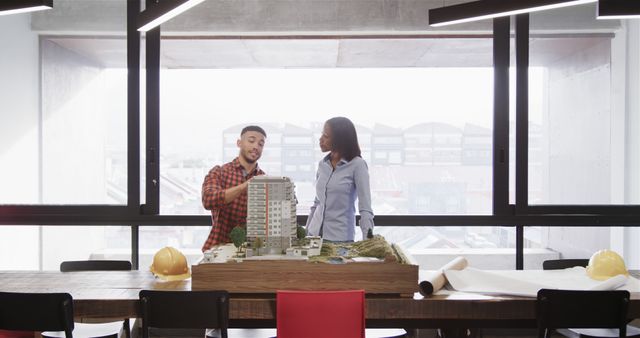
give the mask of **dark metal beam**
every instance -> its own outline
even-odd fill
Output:
[[[143,213],[150,215],[159,213],[160,165],[159,167],[160,147],[160,138],[159,134],[160,124],[160,27],[156,27],[146,33],[146,127],[146,188],[145,203],[142,209]],[[146,0],[147,7],[155,5],[155,1],[150,0]]]
[[[127,84],[127,114],[128,116],[127,133],[127,209],[129,214],[140,214],[140,96],[140,34],[137,30],[136,23],[138,15],[141,9],[140,0],[127,0],[127,67],[128,71]],[[139,269],[139,227],[133,225],[130,227],[131,233],[131,260],[133,269]]]
[[[510,18],[502,18],[494,19],[493,24],[493,56],[494,78],[493,144],[493,215],[504,215],[512,213],[509,207],[509,93],[510,39]]]
[[[516,158],[515,165],[515,169],[516,213],[522,213],[528,207],[528,140],[529,132],[528,128],[529,118],[529,102],[528,98],[529,90],[528,82],[529,64],[529,14],[524,14],[516,16],[516,22],[515,33],[516,39],[515,43],[516,53],[516,113],[515,154]]]
[[[127,67],[128,71],[127,80],[127,182],[127,204],[131,213],[137,214],[140,210],[140,99],[140,34],[136,28],[136,22],[137,16],[140,11],[140,0],[127,0]]]
[[[404,227],[417,226],[511,226],[519,225],[528,226],[640,226],[640,214],[622,216],[582,215],[508,215],[502,216],[484,215],[474,215],[470,216],[452,215],[419,216],[415,215],[375,216],[376,226],[400,226]],[[0,219],[0,225],[66,225],[89,226],[94,225],[98,226],[105,225],[137,225],[144,226],[148,225],[167,226],[210,226],[210,216],[158,215],[137,215],[133,216],[120,213],[109,215],[85,214],[21,215],[6,215]],[[305,224],[307,216],[299,215],[297,224]]]
[[[516,200],[515,207],[516,213],[520,210],[526,209],[528,202],[528,138],[529,134],[528,127],[529,114],[528,109],[528,97],[529,93],[528,89],[529,55],[529,14],[522,14],[515,17],[516,73],[516,134],[515,138],[516,156],[515,167],[516,189]],[[521,271],[524,267],[524,229],[522,225],[517,225],[515,238],[516,244],[516,269]]]

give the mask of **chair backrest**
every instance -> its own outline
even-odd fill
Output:
[[[301,337],[313,338],[322,337],[363,338],[365,333],[365,295],[364,290],[347,290],[343,291],[277,291],[276,298],[277,338]]]
[[[85,271],[127,271],[132,269],[132,265],[130,261],[116,260],[88,260],[84,261],[65,261],[60,264],[60,272]]]
[[[67,293],[24,293],[0,292],[0,329],[8,330],[33,331],[65,331],[66,337],[71,338],[74,326],[73,321],[73,301],[71,295]]]
[[[538,332],[539,337],[549,337],[552,329],[563,328],[618,328],[620,337],[626,337],[627,314],[630,294],[627,290],[597,291],[559,290],[551,289],[540,289],[537,295],[537,310]]]
[[[142,290],[139,294],[142,322],[143,338],[149,338],[149,327],[159,328],[194,329],[219,328],[222,332],[222,336],[226,338],[229,319],[229,296],[227,291],[164,291]]]
[[[543,270],[553,270],[564,269],[578,266],[585,267],[589,264],[589,259],[559,259],[555,260],[547,260],[543,262]]]

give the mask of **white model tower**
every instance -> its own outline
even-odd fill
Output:
[[[263,241],[263,247],[267,253],[275,253],[279,254],[291,246],[291,240],[296,237],[297,226],[296,221],[296,209],[295,186],[288,177],[264,176],[256,176],[250,181],[248,189],[247,222],[247,242],[254,243],[258,237]]]

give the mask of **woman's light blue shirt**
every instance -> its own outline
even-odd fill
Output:
[[[306,226],[309,235],[321,236],[325,239],[332,241],[353,241],[355,229],[355,202],[357,197],[360,216],[360,226],[365,225],[367,229],[372,228],[374,215],[371,206],[370,182],[367,164],[361,157],[355,157],[348,163],[344,158],[338,162],[334,171],[330,161],[330,154],[319,162],[316,181],[316,197],[310,211]]]

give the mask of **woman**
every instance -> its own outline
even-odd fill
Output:
[[[339,242],[354,241],[355,223],[355,202],[357,197],[360,216],[360,225],[363,239],[367,238],[368,231],[374,228],[368,168],[366,162],[362,159],[355,128],[352,122],[344,117],[334,117],[325,122],[319,143],[322,152],[330,152],[319,163],[317,172],[316,185],[316,197],[306,224],[308,235],[322,236],[324,240]]]

